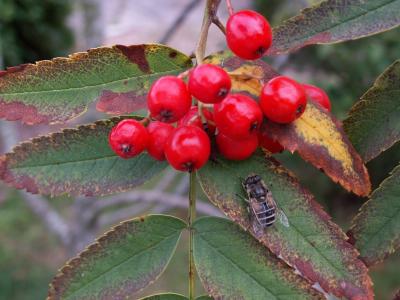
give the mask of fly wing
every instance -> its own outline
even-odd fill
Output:
[[[286,227],[289,227],[290,226],[289,223],[287,216],[285,214],[281,209],[277,209],[277,216],[280,223]]]
[[[271,192],[272,191],[267,190],[266,195],[266,201],[268,208],[276,208],[276,204]]]

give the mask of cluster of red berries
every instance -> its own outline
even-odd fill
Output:
[[[147,102],[151,120],[146,128],[142,122],[132,119],[123,120],[112,129],[109,138],[111,148],[120,156],[124,158],[134,157],[146,149],[150,156],[158,160],[167,160],[176,170],[189,171],[199,169],[208,161],[211,150],[211,141],[214,137],[219,151],[226,159],[243,160],[252,155],[259,145],[274,153],[282,151],[283,147],[260,131],[264,116],[273,122],[285,124],[292,122],[304,112],[308,97],[330,110],[330,100],[322,89],[309,85],[302,85],[289,77],[281,76],[272,79],[263,86],[258,103],[247,95],[230,93],[231,81],[229,74],[220,67],[210,64],[201,64],[190,71],[187,85],[180,77],[164,76],[154,82],[148,94]],[[245,59],[256,59],[262,56],[271,45],[272,37],[271,28],[264,17],[253,11],[241,11],[232,15],[228,20],[226,34],[228,46],[238,56]],[[192,96],[198,100],[199,105],[192,107]]]

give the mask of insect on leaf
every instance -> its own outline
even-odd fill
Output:
[[[216,299],[293,299],[297,300],[304,299],[324,299],[323,295],[312,288],[310,283],[294,273],[292,269],[278,259],[248,233],[232,222],[226,219],[211,217],[204,217],[196,221],[194,225],[195,230],[194,243],[194,257],[197,271],[206,291]]]
[[[29,124],[65,122],[85,112],[89,104],[97,100],[96,107],[99,111],[114,114],[127,114],[146,107],[146,94],[152,82],[160,76],[182,72],[191,66],[190,58],[174,49],[161,45],[134,45],[130,46],[116,45],[117,46],[91,49],[86,52],[72,54],[67,58],[55,58],[51,60],[40,61],[35,64],[27,64],[10,68],[5,71],[0,71],[0,118],[8,120],[20,120],[25,123]]]
[[[30,192],[51,195],[58,195],[66,193],[73,195],[84,195],[89,196],[110,194],[125,191],[143,183],[158,173],[166,167],[166,163],[157,161],[153,159],[145,153],[128,160],[122,159],[113,152],[108,143],[108,136],[112,127],[123,118],[114,118],[109,120],[99,121],[93,124],[81,126],[76,129],[68,129],[46,136],[39,137],[18,146],[11,152],[0,157],[0,178],[15,187],[21,189],[25,189]]]
[[[400,0],[326,0],[312,7],[304,9],[300,14],[288,20],[273,30],[273,43],[268,53],[274,55],[292,52],[307,45],[318,44],[329,44],[352,40],[379,33],[390,29],[400,25]]]
[[[400,140],[400,60],[397,60],[382,73],[377,79],[374,84],[361,98],[352,108],[347,119],[344,122],[344,128],[350,139],[365,161],[369,161],[377,156]]]
[[[349,232],[352,241],[360,253],[361,258],[365,261],[368,266],[373,265],[382,261],[390,254],[400,248],[400,203],[399,199],[400,193],[400,166],[397,166],[392,172],[371,195],[369,200],[362,206],[359,213],[352,222],[352,226]]]
[[[81,253],[66,264],[52,282],[49,289],[48,300],[59,299],[71,300],[76,299],[124,299],[141,290],[156,280],[166,268],[175,249],[182,230],[187,226],[183,221],[174,217],[162,215],[152,215],[134,219],[122,223],[105,234]],[[176,298],[166,298],[171,300]]]
[[[264,157],[260,152],[247,160],[239,162],[232,162],[218,157],[215,162],[210,162],[197,173],[202,187],[211,202],[221,209],[227,216],[247,230],[277,256],[286,262],[314,284],[318,284],[325,292],[340,297],[359,299],[372,299],[373,295],[370,278],[367,273],[367,269],[362,261],[358,259],[358,253],[353,246],[346,241],[347,237],[338,226],[334,224],[309,192],[299,186],[298,181],[276,162]],[[289,228],[277,221],[270,227],[256,231],[251,220],[247,202],[242,198],[246,196],[242,186],[242,181],[251,174],[259,174],[270,190],[278,208],[284,212],[288,219]]]

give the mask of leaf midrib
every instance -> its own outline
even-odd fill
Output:
[[[127,77],[120,79],[103,83],[96,84],[83,86],[79,87],[75,87],[59,89],[46,90],[36,91],[14,92],[10,93],[1,93],[0,91],[0,96],[6,96],[4,97],[11,96],[20,95],[33,94],[37,94],[54,93],[71,91],[80,90],[90,89],[109,85],[123,81],[128,80],[139,79],[143,77],[153,77],[157,76],[171,73],[179,71],[184,69],[186,68],[180,68],[178,69],[170,70],[168,71],[149,74],[130,77]]]

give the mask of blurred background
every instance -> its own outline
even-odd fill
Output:
[[[148,213],[167,213],[186,218],[188,179],[186,175],[168,169],[138,190],[105,198],[76,198],[62,197],[50,199],[17,191],[0,183],[0,299],[28,300],[45,298],[49,282],[65,261],[80,251],[97,236],[124,219]],[[194,0],[76,0],[72,1],[52,0],[0,0],[0,69],[10,66],[55,57],[104,45],[162,42],[189,54],[193,52],[201,23],[204,1]],[[351,106],[371,85],[376,77],[400,55],[400,30],[396,29],[380,35],[340,44],[308,47],[294,54],[265,59],[280,72],[294,77],[299,81],[312,83],[325,89],[331,98],[334,115],[342,120]],[[276,157],[295,173],[306,187],[311,190],[332,217],[344,230],[348,229],[351,218],[365,200],[348,193],[310,165],[302,161],[296,154],[282,153]],[[26,126],[16,123],[0,121],[0,153],[8,151],[20,141],[41,134],[92,121],[102,116],[91,110],[88,114],[62,126]],[[132,295],[133,299],[156,292],[167,291],[186,293],[187,285],[187,260],[186,247],[187,237],[183,236],[182,241],[169,267],[157,282],[138,295]],[[274,26],[283,20],[294,15],[302,8],[318,2],[309,0],[233,0],[235,9],[254,8],[265,15]],[[400,287],[400,254],[392,256],[372,270],[376,299],[391,299],[395,290]],[[400,160],[400,145],[398,144],[367,165],[375,189]],[[224,37],[216,28],[212,28],[209,39],[208,53],[226,48]],[[221,215],[203,196],[199,194],[198,214]],[[219,13],[222,20],[227,21],[227,10],[222,3]]]

